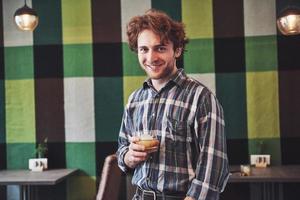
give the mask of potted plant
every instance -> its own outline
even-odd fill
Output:
[[[35,150],[35,157],[37,158],[29,159],[29,169],[33,171],[42,171],[48,168],[48,159],[46,158],[46,154],[48,150],[48,146],[47,145],[48,140],[46,137],[43,142],[37,144],[37,146]]]
[[[45,158],[45,156],[48,150],[47,144],[48,140],[48,138],[45,138],[43,142],[42,143],[38,143],[36,150],[35,148],[35,153],[37,158]]]
[[[257,154],[254,154],[250,155],[250,161],[251,165],[255,165],[257,167],[268,167],[266,166],[271,164],[270,163],[271,155],[265,153],[266,149],[265,141],[261,139],[257,141],[256,146]]]

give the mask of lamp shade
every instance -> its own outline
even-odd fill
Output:
[[[281,33],[285,35],[295,35],[300,34],[300,9],[296,8],[287,8],[280,14],[277,20],[277,26]]]
[[[32,31],[37,27],[38,23],[38,16],[36,12],[36,11],[31,8],[29,8],[26,4],[21,8],[20,8],[15,12],[14,17],[16,25],[22,30],[27,31]]]

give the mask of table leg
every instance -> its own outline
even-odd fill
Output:
[[[262,186],[263,196],[262,200],[283,200],[282,187],[280,183],[268,182],[264,182]]]
[[[23,200],[32,200],[31,195],[31,189],[30,185],[21,185],[20,188],[20,192],[21,190],[20,195],[20,199]]]
[[[26,187],[24,185],[20,185],[20,199],[22,200],[26,200],[26,195],[27,197],[26,191]]]
[[[20,185],[19,188],[19,199],[22,200],[23,200],[23,191],[22,187],[24,186]]]
[[[36,187],[32,186],[30,188],[30,198],[31,200],[35,200],[36,199],[35,196],[35,188]]]

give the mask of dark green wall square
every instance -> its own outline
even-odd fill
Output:
[[[95,157],[96,151],[95,144],[94,142],[86,143],[68,143],[70,142],[66,143],[66,164],[68,168],[78,168],[84,173],[90,176],[96,176],[96,166]]]
[[[33,50],[32,46],[23,46],[21,47],[5,47],[4,53],[5,55],[5,79],[28,79],[33,78],[34,71],[33,62]]]
[[[214,48],[213,39],[192,39],[188,44],[186,49],[187,51],[184,55],[184,67],[187,73],[214,73],[215,69],[214,68],[215,63],[214,62]]]
[[[242,139],[247,138],[247,111],[246,98],[246,94],[245,73],[229,73],[221,74],[216,74],[216,94],[218,99],[222,105],[224,110],[225,123],[225,127],[227,138],[234,139]]]
[[[177,0],[152,0],[151,2],[152,8],[153,8],[164,11],[165,12],[173,19],[177,21],[181,21],[182,17],[181,16],[181,1]]]
[[[93,60],[92,56],[93,54],[92,45],[90,44],[69,44],[63,46],[63,52],[64,58],[63,56],[64,62],[64,76],[67,77],[81,77],[86,76],[91,77],[93,74]]]
[[[127,43],[122,43],[122,47],[123,71],[123,75],[128,76],[132,76],[145,75],[145,73],[141,67],[140,66],[138,59],[137,54],[129,49],[129,47]]]
[[[112,77],[104,78],[95,78],[95,86],[94,84],[95,90],[95,115],[96,137],[96,141],[117,141],[123,110],[123,79],[118,77]]]
[[[4,143],[6,142],[5,135],[5,95],[4,80],[0,80],[0,143]]]
[[[62,42],[62,19],[61,4],[61,0],[57,0],[53,1],[49,0],[45,1],[36,0],[32,0],[32,7],[37,11],[39,18],[39,23],[34,32],[33,33],[34,39],[34,43],[35,45],[56,44],[61,44]]]
[[[246,67],[247,71],[266,71],[277,70],[277,39],[276,35],[274,36],[264,36],[246,37],[245,39]]]
[[[35,153],[34,155],[35,149],[35,143],[7,143],[7,168],[10,169],[28,169],[28,163],[30,158],[35,158]]]
[[[271,156],[271,165],[280,165],[281,163],[281,147],[280,138],[261,138],[257,139],[250,139],[248,140],[249,148],[249,154],[270,154]],[[263,143],[261,147],[260,142],[263,141]]]

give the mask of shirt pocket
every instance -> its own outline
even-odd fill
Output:
[[[167,122],[166,143],[166,150],[168,151],[172,151],[173,153],[186,158],[187,154],[187,152],[190,148],[191,142],[192,142],[191,133],[191,123],[187,121],[179,121],[169,117],[167,117]]]
[[[190,133],[191,123],[188,121],[179,121],[169,117],[167,117],[167,126],[169,135],[171,139],[175,142],[191,142],[192,138],[191,137],[191,131]]]

